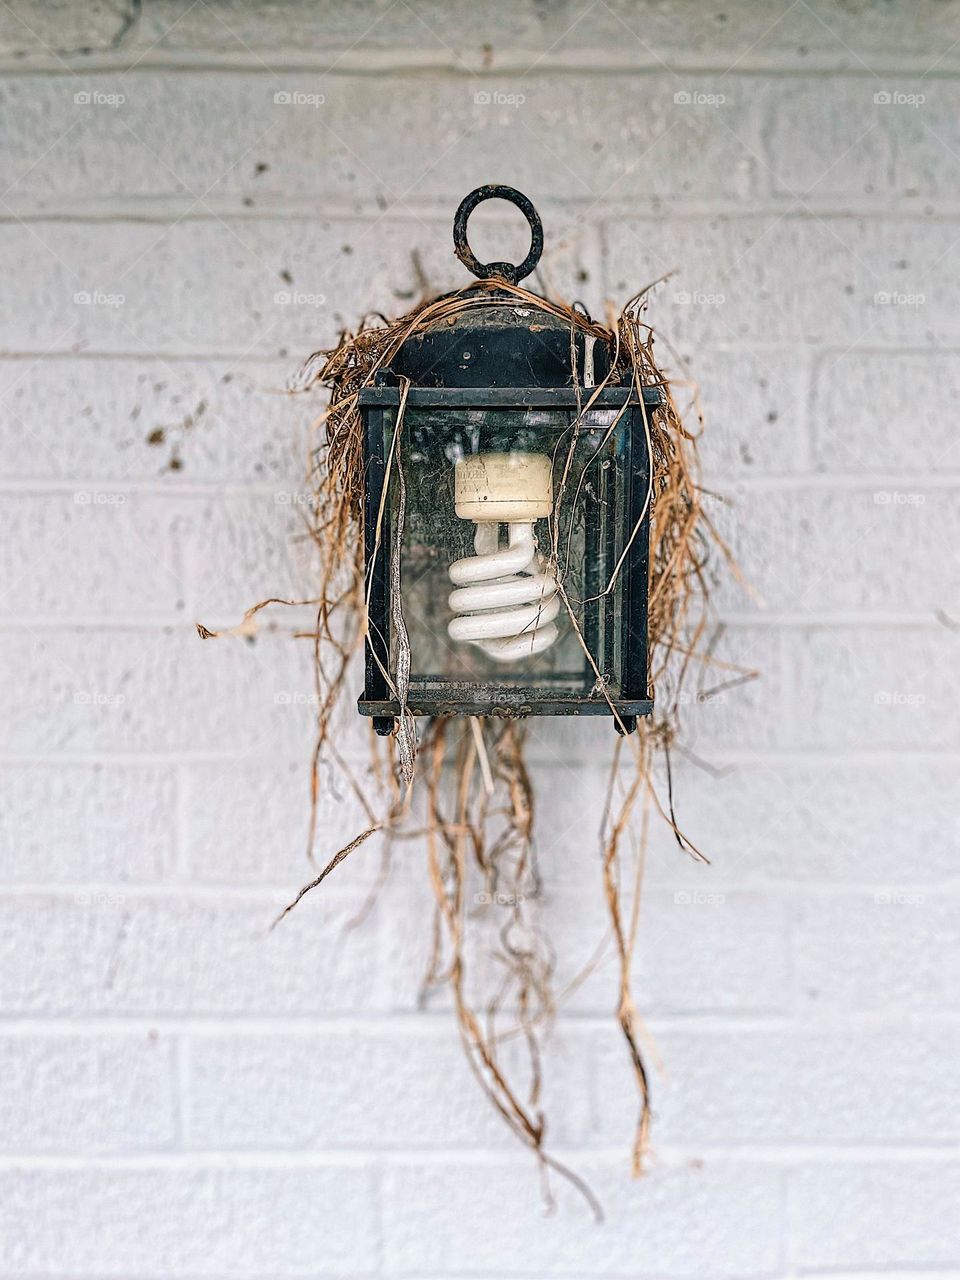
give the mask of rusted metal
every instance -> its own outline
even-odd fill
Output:
[[[566,698],[558,697],[513,703],[496,700],[481,700],[465,695],[462,701],[445,698],[426,698],[418,694],[411,698],[409,709],[414,716],[442,716],[481,715],[501,718],[518,719],[533,715],[574,716],[611,716],[611,703],[598,699],[590,700],[582,695],[572,694]],[[624,700],[613,698],[612,706],[623,720],[651,714],[654,705],[652,699]],[[374,700],[359,698],[357,706],[361,715],[377,717],[394,717],[399,715],[399,704],[392,700]]]
[[[571,387],[501,387],[467,388],[459,387],[410,387],[405,401],[410,408],[439,408],[506,407],[577,408],[578,393]],[[591,408],[598,409],[640,405],[640,399],[634,387],[613,386],[589,393]],[[363,387],[359,393],[359,403],[362,408],[374,406],[396,407],[401,399],[398,387],[384,385]],[[643,386],[643,402],[649,410],[661,407],[665,402],[664,392],[657,386]],[[581,391],[579,403],[585,398]]]
[[[498,277],[516,285],[536,268],[543,251],[543,227],[538,213],[528,197],[508,185],[486,184],[470,192],[461,203],[455,214],[453,232],[456,257],[479,279]],[[469,246],[467,238],[467,222],[471,213],[480,203],[492,199],[502,199],[515,205],[526,216],[531,232],[531,246],[526,258],[519,265],[503,262],[480,263]]]

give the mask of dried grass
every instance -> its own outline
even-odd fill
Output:
[[[574,1183],[599,1216],[597,1200],[575,1172],[559,1164],[546,1148],[546,1122],[541,1106],[542,1044],[559,1002],[582,981],[599,956],[557,996],[552,993],[555,958],[533,914],[541,888],[533,835],[535,788],[524,759],[525,729],[514,721],[434,718],[417,745],[412,717],[405,715],[397,738],[371,740],[374,786],[362,785],[338,753],[331,727],[352,659],[362,645],[367,624],[363,553],[363,435],[358,396],[413,332],[488,303],[487,289],[505,289],[524,305],[550,314],[613,347],[617,357],[612,377],[664,389],[665,405],[643,415],[652,464],[649,491],[651,565],[649,607],[650,682],[658,697],[657,714],[615,745],[602,825],[602,880],[618,974],[616,1013],[638,1089],[638,1116],[630,1160],[634,1174],[642,1172],[649,1141],[651,1105],[642,1026],[631,990],[631,971],[639,920],[642,871],[651,816],[659,815],[687,855],[706,860],[682,833],[674,812],[670,751],[678,730],[682,690],[694,666],[711,660],[708,631],[710,624],[708,566],[729,564],[729,556],[703,506],[695,431],[687,428],[654,354],[654,332],[644,321],[646,290],[603,326],[563,303],[549,301],[500,279],[425,301],[396,321],[368,315],[355,333],[343,333],[336,347],[310,357],[293,389],[329,388],[330,404],[317,424],[322,438],[311,468],[314,501],[308,523],[320,564],[313,641],[318,716],[311,775],[312,799],[309,850],[314,853],[320,767],[338,767],[365,809],[368,827],[328,861],[283,914],[375,833],[384,839],[381,881],[397,838],[423,841],[435,903],[432,950],[424,988],[449,987],[466,1056],[485,1093],[510,1128],[539,1160],[548,1200],[550,1170]],[[490,988],[479,998],[467,982],[470,936],[478,916],[497,921]],[[504,1047],[519,1040],[527,1052],[523,1081],[504,1064]],[[556,507],[576,500],[567,483],[573,443],[555,497]],[[661,798],[653,781],[657,755],[667,763],[667,795]],[[580,413],[572,437],[598,388],[577,386]],[[247,631],[268,600],[250,610],[237,630]],[[423,815],[414,815],[414,794],[422,792]],[[403,706],[403,690],[384,672]],[[553,552],[559,556],[555,516]],[[561,594],[576,626],[562,583]]]

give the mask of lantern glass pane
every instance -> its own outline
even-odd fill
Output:
[[[586,413],[577,429],[573,409],[407,407],[398,439],[394,441],[396,410],[384,413],[384,454],[387,460],[388,508],[394,537],[402,514],[403,531],[399,559],[401,603],[410,651],[410,697],[497,702],[498,691],[523,689],[533,702],[553,696],[599,696],[597,672],[584,651],[589,647],[610,697],[619,697],[624,658],[625,573],[617,574],[638,513],[631,515],[631,413],[607,408]],[[560,579],[574,618],[560,599],[555,639],[538,653],[523,641],[547,625],[541,614],[521,629],[520,654],[498,659],[484,645],[450,637],[448,627],[452,619],[450,565],[476,555],[477,524],[457,515],[455,507],[455,467],[459,460],[484,453],[539,455],[551,461],[554,515],[538,519],[532,527],[540,560],[526,571]],[[473,619],[514,606],[502,604],[495,588],[513,580],[507,574],[499,582],[483,583],[491,604],[467,611]],[[510,526],[488,523],[484,550],[509,547]],[[389,624],[390,668],[395,673],[403,642],[392,620]],[[532,611],[543,608],[543,595]]]

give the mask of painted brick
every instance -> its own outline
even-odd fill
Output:
[[[960,958],[956,895],[944,890],[918,888],[897,880],[873,890],[837,894],[802,902],[794,920],[797,977],[800,997],[807,1007],[828,1010],[857,1010],[906,1016],[955,1008],[960,997]]]
[[[787,1030],[745,1026],[732,1030],[653,1031],[652,1038],[664,1072],[652,1072],[657,1146],[681,1143],[706,1151],[719,1145],[808,1145],[887,1144],[940,1145],[958,1140],[958,1086],[948,1065],[960,1038],[954,1027],[913,1025],[877,1030],[848,1024],[835,1028],[801,1025]],[[636,1115],[636,1094],[625,1047],[613,1027],[593,1040],[596,1063],[594,1106],[596,1142],[617,1143]],[[723,1080],[736,1082],[735,1088],[717,1088]]]
[[[290,1275],[343,1273],[348,1266],[369,1273],[376,1259],[375,1207],[371,1175],[363,1168],[195,1167],[188,1164],[153,1168],[37,1169],[4,1171],[0,1213],[0,1264],[9,1272],[145,1277],[162,1274],[174,1277]]]
[[[954,852],[960,832],[960,816],[944,813],[943,799],[955,787],[956,761],[926,756],[895,761],[773,760],[759,752],[733,765],[716,756],[708,769],[676,755],[672,761],[672,796],[679,827],[712,862],[707,868],[679,849],[671,831],[663,823],[651,822],[644,882],[658,887],[702,892],[760,882],[806,885],[850,883],[882,885],[892,880],[927,885],[949,880],[955,872]],[[539,864],[550,884],[579,884],[599,873],[601,819],[611,766],[600,763],[571,771],[540,763],[533,772],[537,789],[550,799],[536,808],[535,825]],[[664,804],[671,791],[662,766],[655,773],[656,792]],[[633,764],[626,763],[618,775],[620,788],[629,785]]]
[[[86,15],[68,6],[48,6],[27,0],[7,7],[0,19],[0,53],[18,60],[29,54],[54,57],[107,49],[123,39],[130,27],[131,7],[123,0],[108,0]]]
[[[815,629],[793,634],[788,659],[795,672],[798,707],[796,737],[798,745],[853,749],[932,750],[957,747],[958,739],[954,708],[957,702],[957,634],[945,626],[939,630],[903,627],[854,630],[850,628]]]
[[[0,790],[5,798],[0,815],[0,876],[3,880],[36,883],[92,881],[101,883],[165,879],[172,871],[175,855],[176,798],[173,769],[132,765],[9,763],[0,766]]]
[[[175,504],[145,495],[108,488],[77,487],[72,494],[2,495],[0,509],[7,533],[0,562],[5,590],[0,616],[14,621],[48,617],[170,617],[186,608],[179,542],[180,519]],[[56,579],[42,570],[52,565],[58,566]]]
[[[512,1147],[514,1139],[472,1075],[451,1019],[439,1023],[328,1030],[321,1034],[191,1036],[187,1048],[187,1144],[209,1150],[272,1146],[321,1150],[357,1147],[363,1149]],[[582,1140],[588,1130],[588,1057],[579,1038],[561,1033],[553,1044],[541,1104],[549,1117],[552,1142],[566,1145]],[[501,1064],[523,1097],[529,1082],[522,1044],[503,1044]]]
[[[313,12],[287,0],[264,11],[236,3],[223,13],[182,4],[181,0],[152,0],[136,13],[125,2],[101,6],[94,21],[81,22],[68,10],[54,9],[28,0],[8,9],[0,27],[0,52],[22,66],[26,62],[56,68],[62,56],[82,68],[85,55],[117,48],[129,60],[204,52],[262,67],[265,52],[271,68],[313,59],[325,70],[337,65],[429,65],[471,71],[495,69],[505,62],[525,70],[549,65],[646,67],[656,70],[684,65],[747,69],[753,66],[802,70],[823,67],[863,72],[865,66],[903,59],[926,72],[934,58],[939,71],[957,66],[950,47],[960,23],[955,3],[925,0],[907,10],[874,1],[852,12],[838,0],[793,7],[773,3],[760,12],[747,0],[734,0],[719,11],[705,10],[693,0],[658,4],[616,0],[602,8],[586,24],[575,0],[563,0],[546,10],[530,0],[507,9],[493,0],[453,13],[438,0],[418,6],[415,21],[388,8],[372,10],[364,5],[343,12],[327,5]]]
[[[28,751],[210,751],[233,756],[278,754],[283,759],[306,759],[313,742],[315,715],[313,674],[308,643],[264,630],[252,641],[233,638],[201,642],[193,627],[178,629],[96,631],[86,630],[11,631],[0,635],[0,652],[19,674],[11,686],[7,719],[8,749]],[[354,723],[354,709],[345,707],[342,714]]]
[[[440,1266],[445,1274],[501,1273],[510,1269],[558,1277],[583,1275],[680,1277],[705,1274],[721,1255],[725,1276],[769,1275],[779,1264],[771,1225],[780,1221],[779,1173],[719,1161],[706,1169],[669,1168],[651,1178],[632,1181],[624,1175],[625,1151],[622,1163],[576,1158],[574,1168],[601,1197],[607,1217],[605,1225],[593,1224],[584,1206],[558,1177],[550,1180],[560,1210],[546,1221],[536,1171],[518,1164],[459,1166],[449,1163],[407,1162],[388,1171],[385,1188],[384,1236],[390,1274],[419,1273]],[[447,1212],[424,1233],[417,1205],[443,1202]]]
[[[785,930],[785,905],[778,895],[719,889],[712,884],[709,870],[696,885],[673,892],[650,888],[644,892],[633,970],[633,991],[645,1015],[736,1011],[767,1012],[787,1009],[792,1000]],[[605,901],[589,917],[581,904],[587,896],[584,888],[563,896],[555,915],[547,917],[555,935],[565,939],[562,981],[570,981],[588,961],[604,935]],[[597,1013],[614,1012],[617,996],[617,967],[610,954],[570,997],[570,1008]],[[597,871],[593,896],[600,900],[602,891]],[[744,937],[751,939],[748,948],[741,945]]]
[[[314,597],[319,573],[307,525],[310,515],[305,491],[291,489],[289,485],[270,492],[240,497],[217,496],[185,504],[183,534],[185,565],[190,584],[188,594],[196,610],[211,618],[240,616],[245,609],[267,597],[302,601]]]
[[[685,743],[697,754],[786,744],[792,740],[785,713],[791,693],[781,650],[782,637],[776,631],[746,626],[726,629],[719,625],[707,632],[713,645],[712,656],[715,664],[692,668],[679,695]],[[661,701],[666,703],[670,695],[670,681],[665,681]],[[706,641],[700,651],[706,652]]]
[[[634,992],[645,1014],[686,1014],[730,1011],[779,1013],[792,1003],[785,904],[777,893],[749,893],[713,884],[706,870],[698,884],[669,892],[650,886],[644,894],[634,967]],[[564,1007],[584,1014],[613,1015],[618,1001],[618,969],[608,937],[609,924],[599,861],[587,846],[579,885],[546,885],[542,904],[530,899],[524,911],[556,950],[554,989],[564,993]],[[409,1012],[421,1005],[420,985],[428,965],[432,939],[428,926],[433,897],[425,876],[422,883],[389,886],[376,905],[391,921],[424,921],[422,927],[385,930],[386,959],[393,1006]],[[508,913],[494,904],[472,912],[466,986],[469,997],[477,1001],[502,968],[489,954]],[[429,998],[430,1009],[449,1007],[446,990]],[[468,904],[483,885],[467,886]],[[629,881],[633,863],[627,858],[622,876]]]
[[[689,2],[640,6],[618,2],[600,10],[589,24],[581,21],[583,13],[569,0],[545,10],[529,0],[508,8],[488,1],[453,14],[438,0],[419,6],[415,23],[389,9],[380,10],[373,21],[366,9],[355,14],[326,9],[314,16],[286,0],[268,15],[253,16],[241,5],[231,10],[228,28],[205,13],[184,12],[176,0],[162,0],[147,7],[142,31],[170,50],[204,48],[241,50],[242,46],[300,49],[359,50],[366,55],[418,56],[456,67],[495,66],[515,52],[523,66],[547,61],[551,53],[576,61],[597,50],[662,70],[662,48],[715,50],[717,44],[734,57],[758,37],[746,0],[736,0],[725,8],[722,20]],[[813,21],[800,25],[816,29]]]
[[[900,356],[854,353],[826,353],[816,371],[812,414],[815,464],[819,470],[905,476],[917,472],[949,473],[960,467],[960,447],[954,426],[960,401],[960,375],[955,358],[933,354]]]
[[[267,15],[253,12],[245,5],[234,6],[225,26],[219,15],[185,12],[178,0],[161,0],[148,6],[144,16],[143,37],[159,41],[163,49],[225,48],[239,51],[244,45],[304,49],[342,50],[357,46],[366,51],[401,49],[419,51],[426,49],[457,60],[458,51],[487,38],[491,10],[466,10],[454,20],[443,4],[430,3],[413,20],[390,10],[343,12],[331,7],[312,13],[293,3],[283,3]],[[505,45],[518,40],[527,48],[549,30],[560,36],[564,28],[561,19],[552,19],[529,2],[510,10],[496,9],[497,34]]]
[[[207,362],[60,358],[39,361],[14,359],[0,363],[0,394],[5,402],[0,421],[0,453],[3,478],[63,480],[75,486],[82,482],[162,482],[167,487],[182,482],[274,483],[292,488],[300,483],[306,469],[308,425],[318,409],[317,397],[288,398],[283,391],[298,362],[294,358],[277,362]]]
[[[2,902],[4,971],[0,1008],[20,1015],[103,1014],[172,1015],[321,1013],[376,1008],[381,985],[376,936],[342,933],[357,904],[329,892],[304,903],[271,933],[269,926],[285,902],[275,894],[248,899],[198,900],[182,895],[153,901],[126,890],[91,889],[60,897],[16,897]],[[9,960],[14,954],[23,959],[17,972]]]
[[[762,352],[701,348],[685,352],[682,366],[660,349],[659,358],[666,359],[675,381],[671,389],[691,428],[697,429],[694,395],[697,391],[705,425],[699,444],[704,482],[711,491],[726,495],[738,479],[748,476],[789,474],[806,468],[805,386],[809,375],[795,349],[787,352],[768,350]]]
[[[771,4],[760,10],[748,0],[734,0],[721,10],[707,9],[692,0],[659,3],[613,0],[583,22],[583,10],[572,0],[564,0],[545,9],[531,0],[505,8],[494,0],[453,12],[439,0],[417,6],[417,22],[389,8],[376,11],[373,19],[368,9],[306,11],[292,0],[252,13],[247,6],[233,5],[227,18],[198,8],[185,10],[179,0],[154,0],[144,8],[137,41],[172,51],[208,49],[241,54],[246,48],[297,52],[315,49],[368,59],[379,54],[398,60],[428,58],[432,64],[472,69],[495,67],[511,56],[522,67],[557,61],[654,67],[689,63],[735,69],[758,63],[776,68],[821,66],[863,71],[865,58],[917,57],[924,71],[936,55],[940,67],[952,66],[949,47],[960,24],[955,3],[925,0],[906,11],[874,0],[852,11],[839,0],[821,0],[802,6]]]
[[[816,81],[776,77],[765,89],[768,101],[769,122],[764,134],[765,176],[769,192],[810,202],[840,196],[850,199],[889,193],[897,189],[893,181],[895,140],[889,135],[888,122],[902,123],[905,111],[879,105],[873,99],[880,90],[881,80],[853,78],[847,81],[834,80],[829,96]]]
[[[955,491],[915,483],[894,485],[877,481],[876,486],[824,491],[799,487],[766,492],[753,489],[730,490],[729,505],[717,508],[715,520],[752,592],[746,598],[742,587],[726,573],[718,586],[715,602],[718,608],[776,610],[812,616],[832,610],[848,613],[859,610],[932,614],[960,597],[960,565],[953,550],[960,538],[960,504]]]
[[[450,249],[450,223],[370,217],[347,220],[187,220],[169,225],[138,222],[121,224],[44,222],[31,227],[12,222],[0,227],[0,351],[105,351],[141,355],[268,355],[299,361],[320,347],[336,342],[339,331],[370,311],[404,312],[416,301],[421,290],[411,256],[417,250],[424,270],[435,289],[465,282],[466,276]],[[597,294],[598,265],[586,232],[558,249],[548,268],[561,294],[580,295],[590,279]],[[497,223],[495,240],[507,254],[515,249],[514,227]]]
[[[0,105],[19,128],[7,134],[0,160],[12,179],[6,198],[18,206],[34,200],[44,209],[87,198],[123,200],[170,194],[194,198],[200,211],[223,202],[273,206],[298,197],[356,201],[401,209],[434,201],[454,204],[474,185],[473,174],[494,171],[541,202],[572,197],[590,201],[681,197],[734,198],[750,194],[754,162],[737,137],[757,148],[747,85],[700,76],[611,76],[607,93],[597,95],[593,77],[566,73],[508,74],[489,81],[457,75],[420,77],[326,75],[321,71],[263,75],[261,71],[198,74],[142,70],[136,79],[116,74],[19,78],[8,81]],[[402,148],[384,147],[380,123],[402,97],[406,129],[422,140],[417,162]],[[199,145],[211,116],[231,120],[229,140],[213,134],[210,148]],[[725,99],[719,108],[708,104],[711,96]]]
[[[152,1031],[126,1034],[92,1035],[5,1035],[0,1038],[0,1063],[5,1086],[0,1104],[0,1143],[5,1154],[57,1153],[66,1155],[151,1150],[170,1147],[177,1139],[172,1044]]]
[[[902,757],[894,763],[879,761],[772,762],[759,753],[751,761],[711,771],[680,760],[674,764],[674,798],[679,824],[696,846],[712,859],[709,872],[680,854],[668,833],[653,833],[646,874],[652,882],[673,884],[677,889],[705,889],[715,878],[731,884],[756,879],[810,885],[850,882],[882,886],[890,882],[928,884],[949,880],[954,874],[954,851],[960,831],[960,817],[945,813],[942,801],[955,785],[956,763],[950,759]],[[659,795],[667,794],[665,778],[660,778]]]
[[[952,124],[959,108],[956,82],[920,76],[889,75],[880,71],[871,78],[832,79],[828,95],[815,80],[778,80],[770,86],[771,123],[766,141],[770,184],[775,193],[813,199],[901,196],[916,202],[943,200],[955,203],[958,193]]]
[[[748,348],[761,343],[833,344],[845,350],[853,345],[956,345],[960,329],[951,301],[952,281],[943,264],[949,261],[956,231],[951,223],[906,219],[890,223],[847,216],[808,217],[786,212],[759,217],[674,218],[658,221],[616,219],[607,228],[608,289],[615,297],[627,297],[636,278],[653,279],[670,270],[677,274],[657,291],[650,308],[651,322],[685,352],[699,345],[724,342]]]
[[[191,881],[201,883],[254,883],[289,886],[311,878],[325,861],[369,826],[369,818],[346,778],[341,777],[332,763],[321,771],[315,855],[317,866],[307,862],[306,851],[310,805],[310,774],[308,760],[281,765],[229,761],[189,766],[183,776],[185,842],[184,863]],[[380,842],[377,837],[367,843],[337,869],[337,882],[359,894],[374,886],[381,866]],[[368,763],[360,759],[351,768],[371,802],[386,808]],[[409,860],[403,847],[395,848],[391,861],[394,875],[400,873]]]
[[[960,1166],[955,1162],[933,1162],[927,1165],[911,1161],[886,1164],[877,1163],[809,1164],[800,1169],[792,1178],[791,1199],[797,1261],[801,1267],[825,1271],[835,1269],[898,1268],[907,1272],[955,1264],[955,1234],[949,1224],[956,1222],[960,1208]]]

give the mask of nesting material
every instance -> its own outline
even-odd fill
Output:
[[[663,389],[665,404],[643,414],[652,464],[645,510],[650,510],[649,653],[657,713],[624,738],[611,738],[611,776],[605,799],[599,863],[611,930],[603,945],[616,954],[617,984],[611,998],[638,1090],[638,1118],[630,1149],[632,1170],[641,1173],[650,1138],[650,1086],[643,1030],[631,990],[631,965],[638,932],[641,878],[650,822],[663,820],[686,855],[705,860],[679,829],[670,785],[662,796],[653,783],[656,758],[669,764],[685,687],[693,670],[710,661],[709,576],[729,566],[729,556],[704,508],[695,442],[702,426],[694,397],[695,426],[686,426],[654,353],[654,332],[643,320],[646,293],[638,294],[604,326],[574,307],[540,297],[499,278],[424,301],[397,321],[370,315],[332,349],[309,357],[292,389],[327,388],[329,404],[316,425],[321,439],[310,466],[314,499],[308,521],[319,558],[315,627],[309,637],[314,650],[318,712],[312,764],[311,857],[317,845],[316,808],[321,768],[338,768],[362,804],[368,824],[344,849],[323,855],[323,869],[297,896],[284,915],[352,853],[378,836],[384,878],[397,845],[413,841],[424,849],[435,902],[431,952],[423,990],[446,986],[452,995],[463,1047],[479,1084],[511,1130],[534,1153],[546,1178],[551,1170],[572,1182],[600,1214],[591,1191],[573,1170],[559,1164],[549,1150],[541,1097],[544,1039],[559,1003],[586,975],[586,971],[557,993],[553,982],[557,959],[536,921],[540,882],[534,835],[536,782],[525,761],[523,722],[438,717],[417,726],[407,712],[394,739],[371,739],[372,779],[362,779],[343,761],[331,730],[334,711],[345,696],[349,664],[363,644],[367,621],[363,553],[363,431],[358,396],[414,332],[487,303],[486,290],[507,290],[528,310],[548,312],[589,337],[610,343],[617,356],[610,379]],[[552,497],[554,511],[577,498],[562,467]],[[603,679],[579,632],[561,577],[558,592],[603,692]],[[478,965],[471,940],[485,930],[492,940],[492,960]],[[577,387],[582,417],[598,388]],[[403,707],[402,666],[390,686]],[[250,609],[239,628],[248,630],[260,609],[274,600]],[[630,552],[629,544],[606,589],[611,591]],[[552,568],[560,562],[554,513]],[[516,1067],[516,1044],[524,1048],[524,1067]],[[487,977],[487,989],[477,990],[478,972]],[[402,430],[403,394],[395,433]]]

